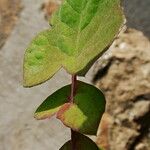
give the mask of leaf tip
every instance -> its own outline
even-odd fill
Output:
[[[49,119],[56,114],[54,113],[51,114],[47,113],[40,113],[36,112],[34,115],[34,118],[38,120],[42,120]]]

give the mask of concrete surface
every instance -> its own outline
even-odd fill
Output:
[[[0,51],[0,103],[1,101],[0,108],[0,150],[30,150],[34,149],[41,150],[56,150],[69,138],[70,134],[68,129],[55,119],[44,121],[38,121],[33,118],[33,113],[37,107],[46,97],[57,89],[66,84],[70,82],[69,76],[67,75],[65,71],[60,71],[53,79],[46,83],[40,86],[29,89],[22,88],[22,65],[24,52],[29,42],[34,36],[38,32],[48,27],[48,23],[44,19],[43,15],[40,9],[42,2],[41,0],[22,0],[23,9],[18,23],[14,29],[11,35],[4,46]]]

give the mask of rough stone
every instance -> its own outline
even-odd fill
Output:
[[[120,35],[120,36],[115,42],[109,51],[100,59],[95,66],[95,76],[94,81],[98,87],[102,89],[106,95],[107,103],[107,110],[108,116],[111,116],[111,122],[108,122],[108,117],[104,117],[103,121],[108,123],[107,134],[100,133],[100,138],[102,134],[107,140],[107,146],[106,150],[132,150],[136,147],[142,147],[143,143],[141,142],[144,137],[147,137],[147,139],[150,139],[147,135],[149,134],[150,122],[150,43],[148,39],[144,37],[142,33],[136,30],[128,29],[125,33]],[[148,144],[144,144],[144,150],[148,150],[150,146],[145,146]],[[106,145],[99,137],[99,144]],[[102,125],[101,131],[106,130]]]

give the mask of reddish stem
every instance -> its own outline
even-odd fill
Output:
[[[71,90],[70,102],[74,103],[72,102],[74,102],[74,97],[76,93],[77,80],[77,76],[76,75],[72,75],[72,79]]]
[[[77,76],[76,75],[72,75],[72,79],[71,90],[70,102],[73,103],[74,103],[74,97],[76,93],[77,87]],[[74,132],[71,128],[71,140],[72,146],[72,150],[77,150],[76,146],[76,142],[75,131]]]

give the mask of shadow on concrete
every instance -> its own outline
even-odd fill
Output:
[[[143,32],[145,36],[148,36],[146,37],[150,38],[150,0],[123,0],[122,2],[123,8],[124,6],[125,15],[127,19],[127,26]]]

